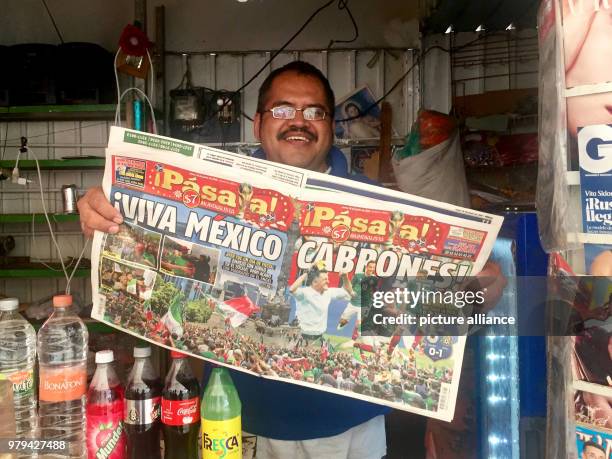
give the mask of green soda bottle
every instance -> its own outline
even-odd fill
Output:
[[[202,459],[242,459],[241,416],[241,402],[227,368],[214,368],[203,395],[201,407],[202,427]]]

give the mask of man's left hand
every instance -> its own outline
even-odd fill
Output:
[[[501,298],[503,293],[503,291],[507,284],[507,280],[501,271],[499,264],[488,260],[481,271],[476,277],[478,281],[478,286],[477,288],[483,292],[484,300],[482,304],[474,307],[474,312],[479,313],[486,313],[495,307]]]

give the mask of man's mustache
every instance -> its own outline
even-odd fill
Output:
[[[301,135],[305,137],[309,140],[316,140],[317,137],[316,134],[304,127],[291,127],[277,134],[277,140],[282,140],[288,137],[297,135]]]

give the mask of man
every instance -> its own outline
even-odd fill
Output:
[[[345,288],[329,288],[328,272],[314,268],[298,277],[290,287],[289,290],[296,300],[296,317],[298,318],[303,338],[309,343],[322,339],[323,334],[327,328],[328,311],[330,303],[335,300],[344,300],[348,301],[352,298],[350,294]],[[303,286],[305,281],[308,286]]]
[[[595,442],[589,441],[584,444],[581,456],[584,459],[606,459],[606,453],[603,447]]]
[[[257,459],[322,458],[379,459],[386,454],[386,444],[383,414],[390,410],[386,407],[325,392],[279,382],[266,380],[238,372],[231,373],[241,398],[243,407],[243,429],[258,436]],[[327,80],[318,69],[304,62],[294,62],[271,73],[261,86],[254,124],[255,137],[261,142],[262,148],[256,152],[256,157],[345,178],[349,177],[347,162],[342,152],[333,146],[334,94]],[[78,203],[83,232],[90,237],[94,230],[116,233],[122,218],[97,187],[88,191]],[[366,177],[355,177],[359,180],[367,181]]]
[[[257,459],[379,459],[387,453],[383,414],[391,411],[386,407],[322,391],[255,377],[232,370],[232,377],[242,401],[242,418],[244,430],[258,435]],[[347,161],[341,151],[332,145],[334,128],[334,95],[328,81],[319,70],[309,64],[297,61],[275,70],[266,79],[260,87],[256,114],[254,120],[254,134],[263,147],[254,154],[259,158],[346,178],[368,181],[365,177],[349,176]],[[82,227],[86,235],[92,235],[94,230],[116,233],[122,218],[97,187],[88,191],[78,203]],[[504,286],[488,289],[494,296]]]
[[[337,328],[341,329],[350,321],[353,315],[357,316],[353,337],[355,340],[358,333],[362,318],[362,308],[364,308],[364,312],[363,316],[367,316],[367,314],[372,305],[372,300],[374,292],[380,279],[375,275],[376,261],[371,261],[366,265],[364,273],[355,273],[350,282],[352,289],[352,298],[341,315]],[[343,275],[343,281],[348,284],[348,276]],[[364,305],[363,299],[367,299]]]

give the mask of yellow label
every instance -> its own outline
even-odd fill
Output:
[[[221,421],[215,421],[202,418],[202,459],[242,459],[241,415],[229,420]]]

